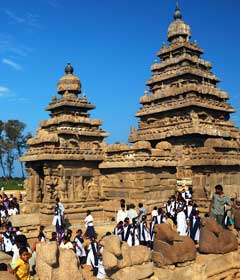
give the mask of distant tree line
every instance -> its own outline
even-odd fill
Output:
[[[0,121],[0,167],[2,171],[4,178],[12,178],[14,167],[15,160],[22,156],[24,152],[27,147],[27,140],[31,137],[31,133],[25,133],[26,124],[18,120],[9,120],[6,122]],[[22,177],[23,178],[25,177],[23,164],[24,163],[20,162]]]

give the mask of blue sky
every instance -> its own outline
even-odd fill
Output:
[[[13,0],[9,1],[1,1],[0,8],[0,119],[4,120],[13,119],[19,119],[27,124],[27,131],[34,133],[40,121],[48,118],[48,113],[43,110],[51,100],[52,94],[56,94],[56,85],[59,78],[64,74],[63,70],[67,62],[71,62],[75,70],[75,74],[80,77],[83,89],[90,101],[98,107],[92,113],[92,118],[99,117],[103,122],[103,129],[110,133],[107,143],[113,143],[117,141],[127,142],[130,125],[137,125],[137,120],[134,116],[140,106],[138,102],[145,88],[145,83],[151,75],[150,68],[163,41],[167,41],[167,28],[172,19],[176,1],[172,0],[125,0],[119,1],[101,0],[74,0],[70,1],[60,0],[41,0],[37,1],[23,0]],[[217,0],[180,0],[180,6],[183,16],[183,20],[190,24],[192,33],[192,40],[197,40],[201,48],[205,50],[204,58],[213,63],[213,72],[223,81],[218,85],[230,94],[230,103],[239,111],[231,117],[240,126],[240,109],[239,96],[240,92],[239,73],[240,19],[239,21],[240,1],[236,0],[221,1]]]

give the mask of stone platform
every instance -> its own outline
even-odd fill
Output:
[[[206,255],[202,254],[197,255],[196,261],[190,263],[180,264],[176,266],[170,266],[163,268],[159,268],[155,267],[154,271],[154,275],[151,280],[193,280],[221,280],[240,279],[240,247],[237,251],[220,255],[210,254]]]

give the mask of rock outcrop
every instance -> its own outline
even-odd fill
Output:
[[[107,276],[114,280],[138,280],[147,278],[153,274],[153,264],[151,261],[151,252],[146,246],[141,246],[129,247],[126,242],[121,242],[117,236],[110,236],[104,237],[100,244],[103,246],[103,263]]]
[[[199,250],[201,253],[214,254],[222,254],[230,252],[237,250],[238,246],[237,238],[236,237],[231,231],[225,230],[213,219],[211,218],[204,218],[202,221],[202,226],[200,231]]]
[[[193,260],[196,258],[196,247],[193,241],[189,237],[181,236],[170,228],[170,226],[166,224],[161,224],[159,225],[155,225],[154,229],[155,233],[154,243],[153,250],[153,254],[152,258],[154,263],[158,266],[162,266],[175,264]]]
[[[84,280],[82,272],[77,259],[76,255],[73,250],[64,249],[60,249],[55,242],[51,242],[47,243],[42,243],[37,245],[36,268],[37,275],[37,279],[42,280],[65,280],[69,279],[74,280]]]

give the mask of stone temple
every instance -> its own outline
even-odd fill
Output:
[[[158,58],[151,67],[152,75],[146,84],[149,88],[140,99],[141,106],[136,115],[139,119],[138,128],[131,127],[129,139],[130,144],[117,144],[107,145],[103,139],[109,135],[101,129],[101,121],[98,119],[90,120],[89,111],[95,108],[81,92],[81,81],[74,75],[72,65],[67,65],[65,69],[66,74],[58,81],[58,92],[60,99],[53,96],[52,101],[46,109],[50,114],[50,119],[41,123],[35,137],[29,140],[29,149],[20,160],[26,162],[28,177],[25,183],[28,203],[34,208],[39,207],[42,221],[48,221],[52,216],[56,197],[60,197],[66,207],[66,213],[70,221],[74,221],[88,209],[92,209],[100,219],[103,212],[109,217],[114,216],[116,202],[123,197],[128,203],[141,201],[150,206],[163,202],[179,188],[192,186],[194,193],[194,199],[201,205],[206,206],[215,185],[222,184],[227,195],[240,194],[240,132],[230,119],[230,114],[236,112],[228,102],[229,96],[217,86],[219,79],[211,72],[212,64],[202,59],[203,51],[196,41],[190,42],[191,35],[190,26],[182,20],[182,13],[177,5],[174,15],[174,20],[168,27],[168,44],[164,44],[157,54]]]

